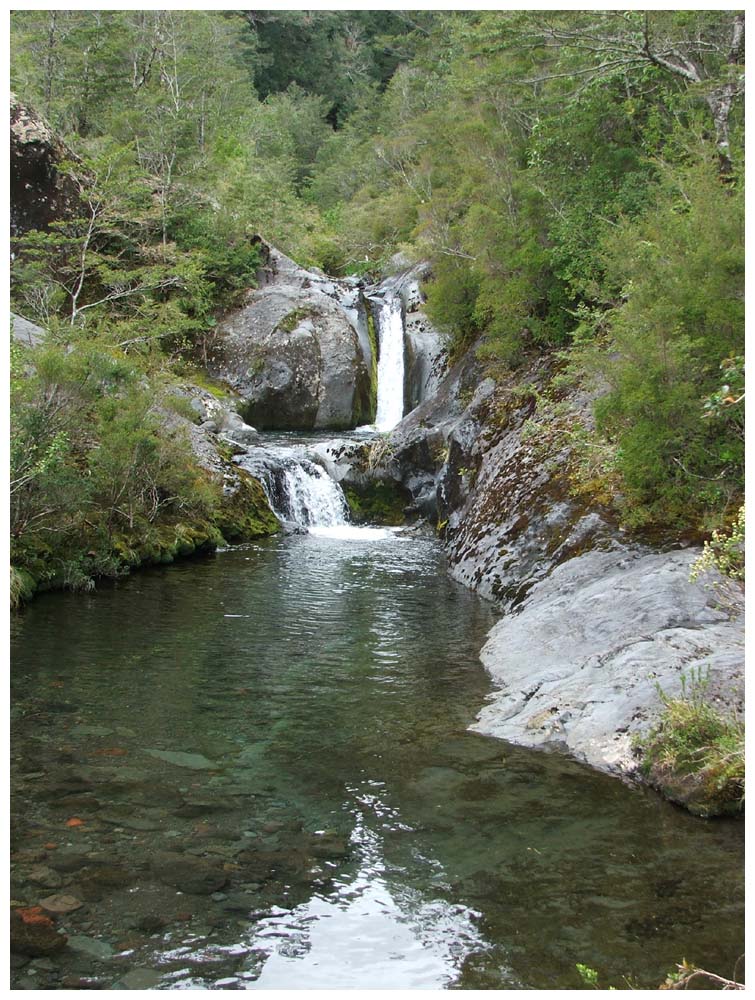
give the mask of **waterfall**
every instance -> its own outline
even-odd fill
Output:
[[[377,322],[379,343],[377,382],[377,410],[375,425],[378,431],[389,431],[400,422],[404,414],[404,327],[401,297],[392,295],[387,301],[380,302]]]
[[[307,458],[301,449],[277,447],[252,448],[238,461],[241,466],[261,481],[272,510],[281,521],[293,522],[303,528],[320,527],[333,527],[346,524],[347,520],[348,506],[341,487],[327,473],[323,468]]]

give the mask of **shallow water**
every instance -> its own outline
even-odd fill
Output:
[[[12,622],[13,899],[32,904],[53,893],[70,893],[86,904],[58,922],[71,936],[103,940],[113,953],[100,958],[68,948],[40,970],[31,963],[13,975],[55,989],[63,977],[80,976],[114,988],[135,968],[154,988],[578,988],[577,961],[600,970],[602,984],[655,986],[682,957],[729,976],[743,947],[743,825],[697,820],[648,793],[553,754],[522,750],[466,730],[491,687],[475,655],[493,619],[489,608],[448,578],[435,539],[391,531],[371,535],[352,532],[282,537],[139,574],[88,595],[43,594]]]

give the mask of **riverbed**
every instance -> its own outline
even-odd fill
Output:
[[[93,982],[104,988],[206,989],[319,988],[578,989],[577,962],[599,970],[602,985],[655,987],[682,957],[729,977],[743,946],[743,823],[698,820],[655,796],[554,753],[528,751],[467,730],[492,689],[476,655],[495,619],[492,608],[447,577],[441,549],[432,535],[384,529],[363,533],[355,530],[278,537],[145,572],[86,594],[42,594],[12,621],[12,898],[28,905],[65,893],[82,905],[57,918],[70,944],[51,958],[15,962],[13,987],[48,989]]]

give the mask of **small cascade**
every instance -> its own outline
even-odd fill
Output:
[[[378,431],[385,432],[394,428],[404,416],[404,324],[401,297],[393,294],[385,301],[375,300],[378,307],[377,325],[379,342],[377,382],[377,410],[375,426]]]
[[[276,447],[252,448],[238,463],[262,483],[273,511],[281,521],[294,523],[304,528],[329,528],[347,524],[348,506],[341,487],[327,473],[323,468],[305,457],[302,449]]]

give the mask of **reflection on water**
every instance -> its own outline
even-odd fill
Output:
[[[68,948],[34,975],[40,988],[59,988],[64,977],[87,976],[106,989],[134,982],[157,988],[577,988],[576,961],[601,969],[603,981],[621,986],[625,975],[653,987],[683,956],[728,976],[742,948],[742,825],[699,821],[646,793],[554,755],[525,751],[466,730],[490,688],[475,654],[492,622],[490,609],[447,578],[434,540],[382,530],[377,534],[292,536],[226,551],[211,559],[145,572],[91,595],[44,595],[13,621],[13,899],[32,904],[54,892],[71,894],[84,904],[58,921],[72,938],[103,942],[110,955]]]
[[[351,838],[360,860],[358,871],[345,879],[335,881],[329,895],[316,895],[291,911],[278,908],[258,925],[250,940],[259,971],[253,988],[300,988],[305,982],[310,989],[358,989],[372,986],[387,989],[416,988],[444,988],[456,978],[456,972],[466,956],[486,945],[472,921],[480,915],[463,906],[440,899],[425,900],[419,892],[399,882],[393,888],[382,851],[381,836],[365,824],[363,813],[357,812]],[[362,797],[366,807],[384,816],[388,813],[373,793]],[[406,828],[396,819],[398,828]]]

